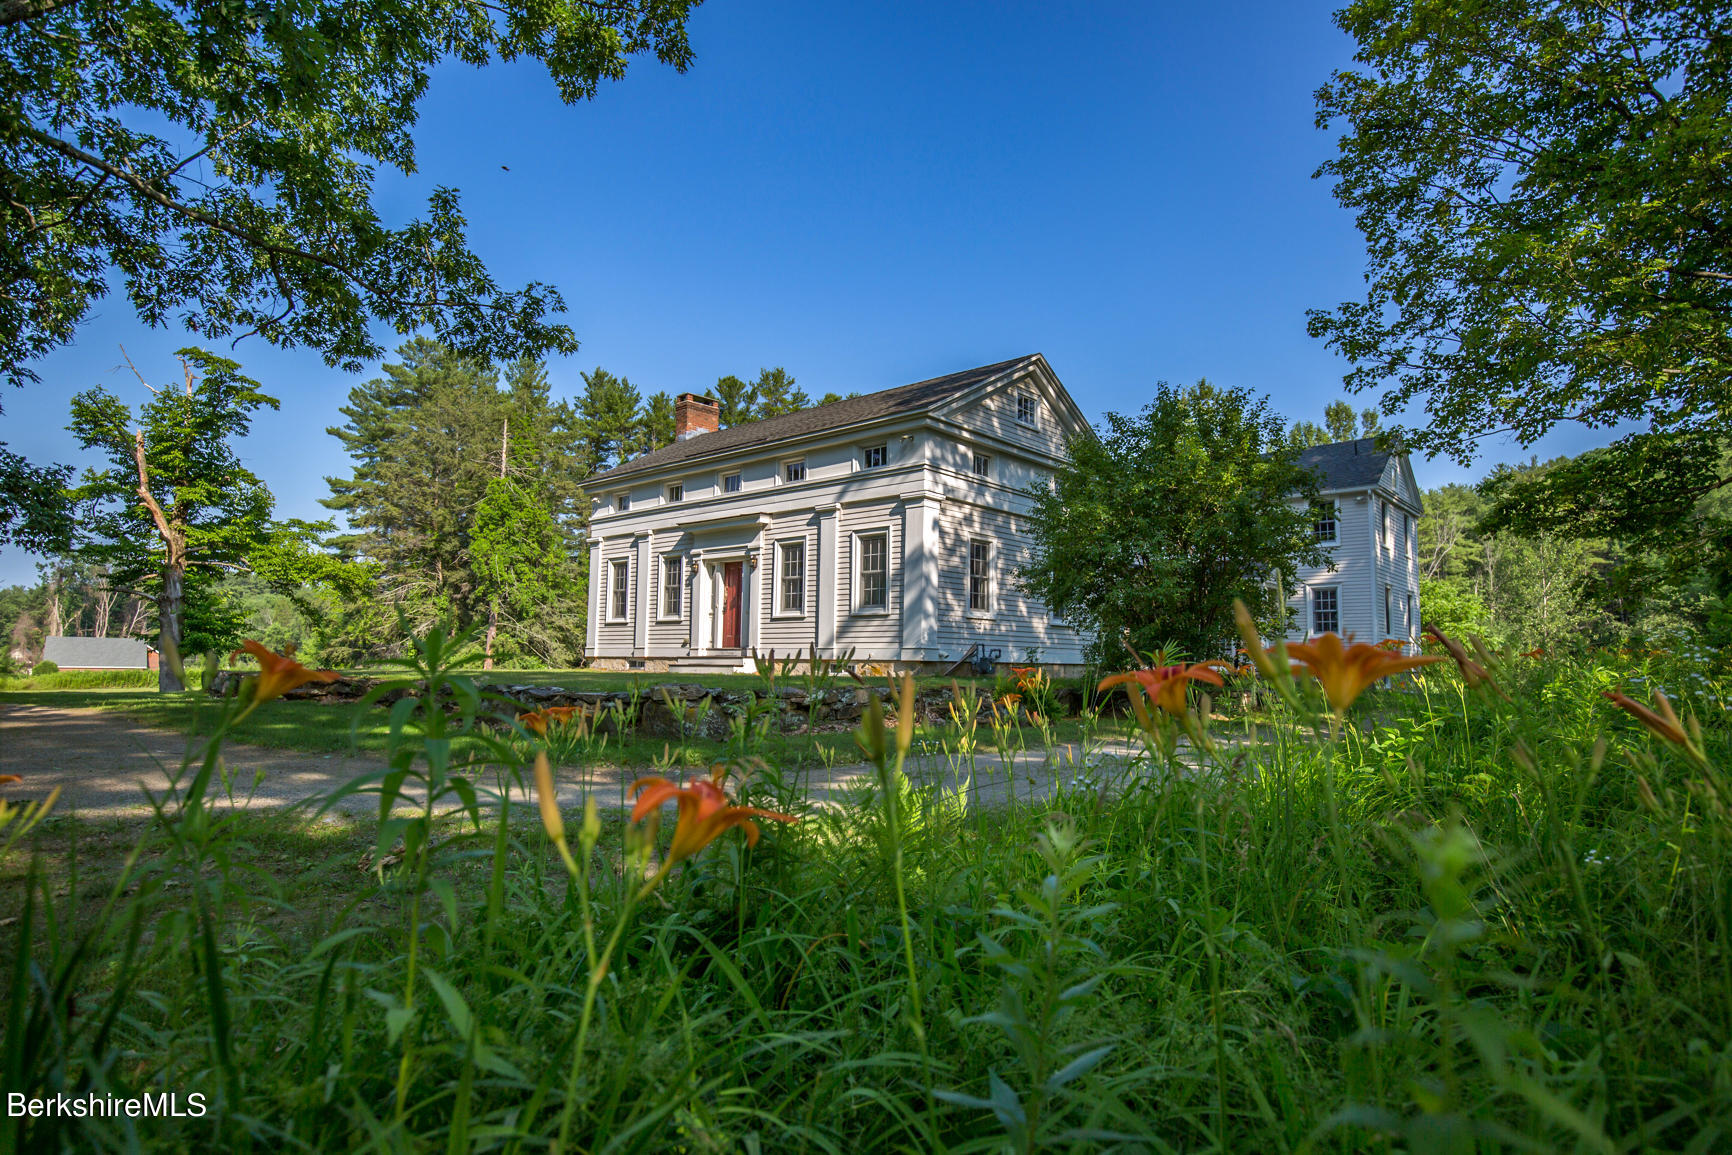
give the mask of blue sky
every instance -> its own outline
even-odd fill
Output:
[[[683,76],[646,58],[591,102],[566,107],[538,65],[442,68],[420,110],[417,174],[381,177],[378,207],[389,221],[417,215],[435,184],[461,190],[474,246],[502,285],[549,281],[564,292],[581,351],[549,366],[556,393],[580,392],[579,373],[600,364],[649,391],[706,389],[720,376],[784,365],[808,393],[869,391],[1040,350],[1089,416],[1140,409],[1156,381],[1210,380],[1266,392],[1287,417],[1320,419],[1347,366],[1305,333],[1305,311],[1357,296],[1364,264],[1361,237],[1312,172],[1332,151],[1333,135],[1315,129],[1312,92],[1352,54],[1326,3],[1076,4],[982,2],[819,4],[782,0],[710,0],[690,22],[696,64]],[[348,461],[325,431],[359,377],[329,369],[309,350],[277,351],[254,341],[213,343],[282,401],[281,412],[261,414],[241,453],[277,496],[280,516],[320,517],[325,476],[346,474]],[[65,427],[70,395],[100,382],[136,404],[144,392],[121,362],[120,345],[155,383],[178,376],[171,354],[191,337],[139,325],[122,297],[110,296],[71,346],[38,363],[42,384],[5,394],[0,438],[33,460],[84,463]],[[1492,442],[1474,469],[1416,460],[1422,486],[1478,476],[1493,461],[1526,458],[1520,446]],[[0,584],[34,580],[33,557],[0,549]],[[1535,447],[1543,455],[1585,449],[1593,436],[1572,429]]]

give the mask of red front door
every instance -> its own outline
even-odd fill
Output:
[[[742,647],[741,634],[741,621],[743,570],[743,562],[724,562],[723,569],[723,613],[721,646],[725,648],[738,648]]]

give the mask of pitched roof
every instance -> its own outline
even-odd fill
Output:
[[[1299,457],[1300,464],[1312,467],[1320,477],[1320,488],[1325,491],[1372,487],[1380,483],[1392,453],[1377,450],[1376,438],[1363,438],[1355,440],[1314,446],[1303,451]]]
[[[1041,354],[1035,353],[997,363],[740,425],[679,441],[590,477],[585,484],[599,484],[704,457],[810,436],[830,430],[893,416],[924,411],[993,378],[1034,362]]]
[[[148,654],[151,648],[144,640],[128,638],[49,636],[44,641],[42,659],[52,661],[62,668],[77,669],[148,669]]]

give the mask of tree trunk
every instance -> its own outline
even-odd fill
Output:
[[[162,592],[157,601],[159,621],[159,692],[170,693],[182,691],[186,688],[178,675],[181,671],[181,643],[183,638],[184,584],[184,565],[172,563],[164,567]]]
[[[490,671],[494,668],[494,647],[497,634],[498,618],[498,604],[496,599],[490,603],[487,629],[485,634],[483,670]]]

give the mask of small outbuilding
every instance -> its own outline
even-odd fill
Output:
[[[158,670],[159,652],[140,638],[50,636],[45,639],[40,661],[53,661],[61,671]]]

